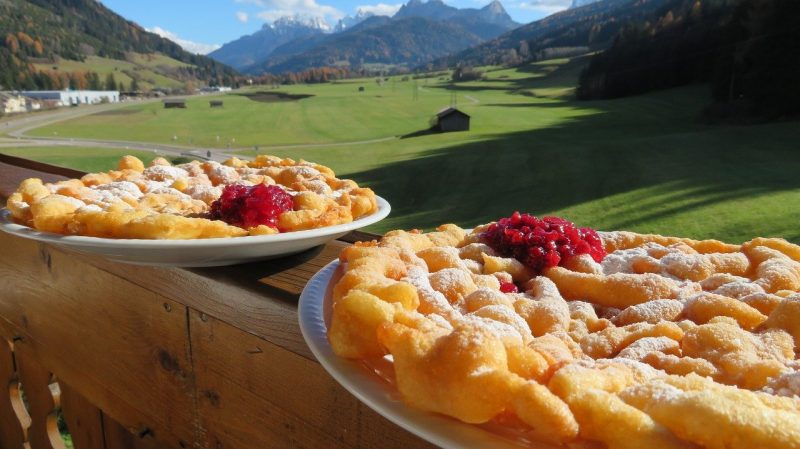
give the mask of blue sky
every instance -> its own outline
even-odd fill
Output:
[[[266,22],[271,22],[281,16],[297,14],[308,16],[322,17],[332,25],[340,18],[346,15],[354,15],[359,8],[388,16],[409,0],[195,0],[100,0],[103,4],[124,17],[137,23],[145,28],[169,38],[191,51],[199,53],[207,53],[220,45],[257,30]],[[568,7],[572,0],[500,0],[513,19],[518,22],[527,23]],[[478,8],[487,5],[491,0],[444,0],[446,4],[460,8]]]

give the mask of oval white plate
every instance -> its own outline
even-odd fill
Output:
[[[99,255],[120,262],[142,265],[165,266],[198,267],[230,265],[298,253],[340,237],[349,232],[380,221],[390,213],[390,204],[383,199],[377,196],[378,210],[372,214],[344,224],[308,230],[269,235],[205,239],[177,240],[114,239],[80,236],[68,236],[40,231],[14,223],[7,209],[0,210],[0,230],[17,236],[62,246],[81,252]]]
[[[301,294],[298,305],[299,324],[304,338],[316,358],[332,377],[357,398],[378,413],[408,431],[440,447],[465,449],[470,448],[514,449],[526,448],[547,449],[554,447],[541,443],[532,443],[528,445],[521,445],[485,429],[443,416],[410,408],[397,398],[397,395],[385,381],[358,362],[340,358],[333,352],[327,337],[327,326],[329,322],[331,310],[331,292],[333,285],[341,275],[338,260],[330,263],[312,277]]]

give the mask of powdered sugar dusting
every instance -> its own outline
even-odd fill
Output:
[[[647,354],[654,352],[673,353],[679,351],[679,343],[670,338],[662,336],[663,337],[646,337],[639,339],[621,351],[616,357],[637,360],[641,361]]]

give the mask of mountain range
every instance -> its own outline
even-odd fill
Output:
[[[540,20],[516,28],[482,44],[448,55],[433,62],[434,68],[452,67],[458,64],[474,66],[501,64],[513,64],[524,60],[541,59],[579,54],[606,49],[611,45],[616,37],[627,25],[657,21],[660,9],[667,5],[667,0],[601,0],[555,13]],[[585,3],[590,0],[574,0],[573,4]]]
[[[230,65],[243,72],[257,74],[266,72],[277,73],[330,65],[362,66],[366,64],[391,64],[418,65],[496,37],[520,25],[511,19],[500,2],[496,0],[479,9],[460,9],[446,5],[440,0],[409,0],[393,17],[377,16],[360,11],[355,17],[348,16],[339,21],[335,27],[322,26],[319,21],[313,22],[296,17],[289,20],[282,19],[267,25],[257,32],[226,44],[208,55],[212,58]]]
[[[212,59],[185,51],[176,43],[150,32],[118,15],[95,0],[15,0],[0,2],[0,85],[2,89],[83,87],[96,86],[99,76],[114,75],[117,82],[136,83],[141,87],[182,86],[187,82],[214,83],[229,83],[236,74],[231,68]]]

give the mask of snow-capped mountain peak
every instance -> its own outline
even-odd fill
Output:
[[[275,30],[291,28],[302,27],[310,28],[320,30],[324,32],[330,32],[332,29],[330,25],[321,17],[313,17],[296,14],[292,16],[285,16],[277,19],[269,26]]]

